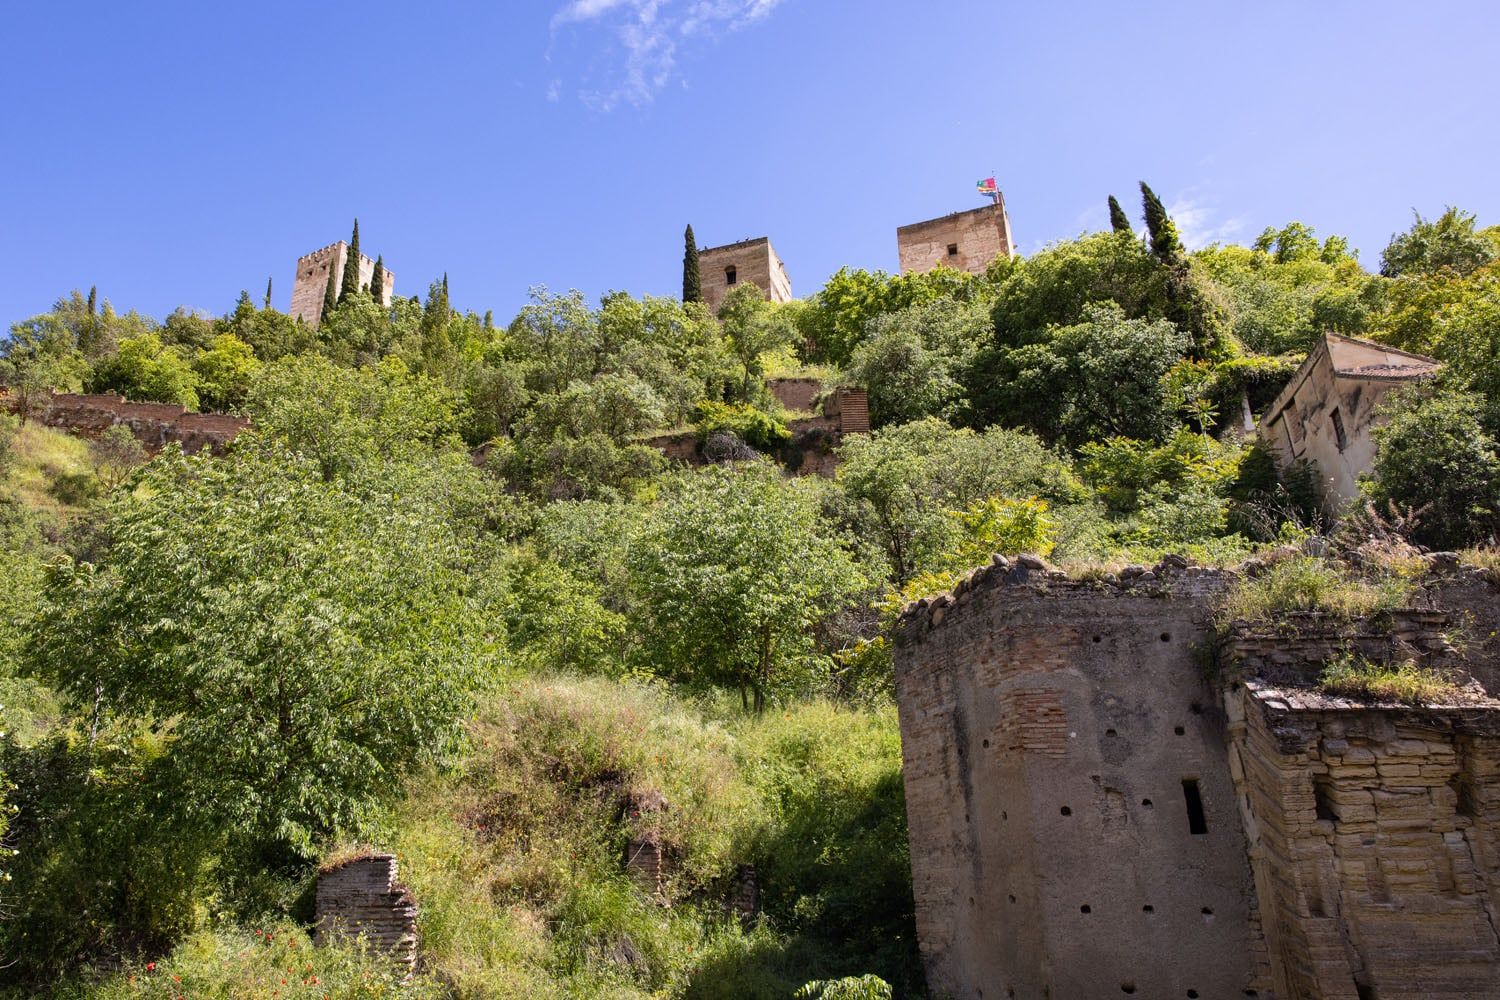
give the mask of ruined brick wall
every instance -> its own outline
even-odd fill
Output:
[[[811,411],[822,392],[822,383],[820,379],[808,377],[768,379],[766,384],[773,397],[786,409],[792,411]]]
[[[334,286],[340,288],[349,245],[343,240],[298,258],[295,269],[290,315],[301,319],[309,325],[316,326],[320,320],[330,268],[334,271]],[[393,299],[395,279],[393,270],[385,269],[380,301],[388,306]],[[373,278],[374,261],[361,253],[359,264],[359,281],[361,285],[369,285]]]
[[[1012,256],[1015,251],[1003,198],[996,204],[906,226],[897,229],[898,253],[901,274],[926,272],[942,266],[981,275],[998,256]]]
[[[250,425],[247,418],[228,414],[206,413],[189,413],[184,407],[174,404],[130,402],[118,395],[53,393],[45,407],[33,417],[40,423],[89,439],[97,438],[113,425],[127,426],[147,450],[154,453],[169,443],[179,443],[186,452],[193,453],[206,448],[219,453]]]
[[[700,254],[700,275],[703,300],[715,314],[730,290],[736,285],[748,283],[757,285],[770,302],[787,302],[792,300],[792,287],[785,267],[766,236],[729,245],[702,250]]]
[[[409,890],[397,881],[397,862],[391,854],[371,854],[352,859],[319,873],[316,891],[316,915],[315,940],[320,944],[340,935],[359,936],[409,970],[414,966],[418,941],[416,922],[419,910]]]
[[[918,932],[930,990],[965,1000],[992,998],[1242,997],[1268,982],[1254,914],[1252,884],[1226,756],[1224,717],[1202,666],[1210,642],[1209,601],[1226,583],[1222,574],[1169,563],[1104,582],[1071,580],[1032,561],[1001,562],[976,573],[954,593],[911,608],[897,632],[896,672]]]

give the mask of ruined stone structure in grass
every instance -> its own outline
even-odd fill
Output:
[[[982,275],[997,257],[1015,255],[1010,224],[1003,197],[997,196],[996,203],[987,206],[901,227],[896,231],[901,274],[928,272],[940,266]]]
[[[1346,623],[1311,613],[1271,628],[1215,627],[1212,609],[1237,572],[1193,567],[1178,559],[1089,580],[1070,578],[1026,557],[977,570],[954,591],[909,608],[897,629],[896,664],[918,932],[930,989],[964,1000],[1121,997],[1412,998],[1500,996],[1500,946],[1491,884],[1500,874],[1500,702],[1491,696],[1500,596],[1488,583],[1462,570],[1428,582],[1415,607],[1374,623]],[[1459,681],[1446,705],[1377,704],[1329,696],[1316,683],[1325,662],[1349,654],[1450,670]],[[1448,641],[1464,625],[1483,639],[1460,653]]]
[[[418,907],[409,890],[398,882],[397,864],[393,854],[368,853],[342,861],[320,871],[317,883],[315,941],[321,945],[341,936],[362,938],[373,949],[387,955],[409,972],[415,965],[418,941],[417,925]]]
[[[150,454],[171,443],[180,444],[185,452],[194,453],[206,448],[212,452],[221,452],[250,425],[247,417],[220,413],[193,413],[176,404],[127,401],[118,395],[53,392],[32,417],[40,423],[87,439],[96,439],[114,425],[127,426]],[[0,392],[0,409],[13,409],[10,398]]]
[[[334,271],[333,282],[335,289],[340,287],[347,258],[348,244],[342,240],[298,258],[296,265],[290,314],[314,327],[320,322],[330,267]],[[389,305],[394,299],[395,274],[387,267],[384,271],[383,288],[373,291],[381,305]],[[359,263],[359,284],[367,286],[372,282],[375,262],[361,253]]]
[[[761,289],[768,301],[779,303],[789,302],[793,298],[791,284],[785,267],[766,236],[700,251],[700,270],[703,301],[716,314],[728,293],[737,285],[749,283]]]

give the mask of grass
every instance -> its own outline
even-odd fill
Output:
[[[196,933],[183,941],[168,955],[154,962],[139,961],[126,964],[119,972],[96,981],[80,981],[57,989],[53,995],[61,1000],[260,1000],[273,997],[289,1000],[433,1000],[452,995],[435,979],[418,975],[408,983],[400,983],[392,963],[353,944],[314,948],[305,931],[285,922],[265,929],[224,928]]]
[[[1408,660],[1395,664],[1376,663],[1351,654],[1340,657],[1326,665],[1319,679],[1319,688],[1329,694],[1358,699],[1401,703],[1415,706],[1451,703],[1458,694],[1459,688],[1441,673],[1418,665],[1415,661]]]
[[[1459,553],[1461,565],[1479,569],[1483,571],[1487,579],[1493,584],[1500,584],[1500,549],[1484,547],[1467,549]]]
[[[1298,556],[1275,564],[1261,576],[1244,580],[1225,595],[1217,611],[1221,626],[1235,621],[1252,622],[1275,622],[1283,613],[1320,611],[1344,620],[1364,618],[1405,606],[1415,586],[1414,578],[1405,574],[1381,574],[1371,578],[1362,577],[1334,563],[1310,556]]]
[[[56,483],[69,477],[93,476],[94,468],[87,441],[30,421],[18,429],[13,442],[13,462],[9,478],[10,487],[25,505],[45,514],[59,516],[75,513],[78,508],[55,497]]]

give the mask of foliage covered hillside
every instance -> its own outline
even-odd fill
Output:
[[[1392,397],[1366,508],[1350,537],[1401,536],[1393,551],[1492,544],[1500,505],[1500,235],[1455,208],[1394,237],[1376,273],[1300,222],[1269,229],[1252,245],[1186,250],[1156,197],[1144,186],[1145,239],[1121,223],[972,275],[839,272],[811,299],[777,306],[743,285],[714,317],[699,303],[610,293],[597,305],[540,290],[509,324],[451,308],[446,280],[384,308],[358,287],[333,289],[325,322],[313,329],[245,296],[222,318],[179,311],[160,322],[77,293],[12,328],[0,351],[9,414],[0,418],[0,983],[18,996],[756,997],[920,995],[887,628],[904,602],[942,588],[995,552],[1033,552],[1064,564],[1127,563],[1177,551],[1217,562],[1334,529],[1306,470],[1278,471],[1244,431],[1326,329],[1436,355],[1442,376]],[[317,867],[367,845],[394,851],[422,906],[423,964],[410,984],[355,947],[311,950],[306,934]],[[88,443],[37,425],[48,389],[94,390],[249,414],[254,426],[222,456],[146,455],[123,428]],[[868,388],[875,431],[843,440],[835,478],[791,477],[774,459],[788,433],[767,376],[806,373]],[[1338,572],[1297,561],[1271,575],[1262,603],[1352,592]],[[675,466],[647,442],[653,433],[694,428],[709,465]],[[659,888],[630,877],[625,847],[642,836],[661,846],[668,866]],[[753,913],[733,908],[752,882],[760,891]]]

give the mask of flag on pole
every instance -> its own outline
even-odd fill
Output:
[[[998,190],[996,180],[993,176],[976,182],[977,190],[980,195],[994,198],[999,194]]]

